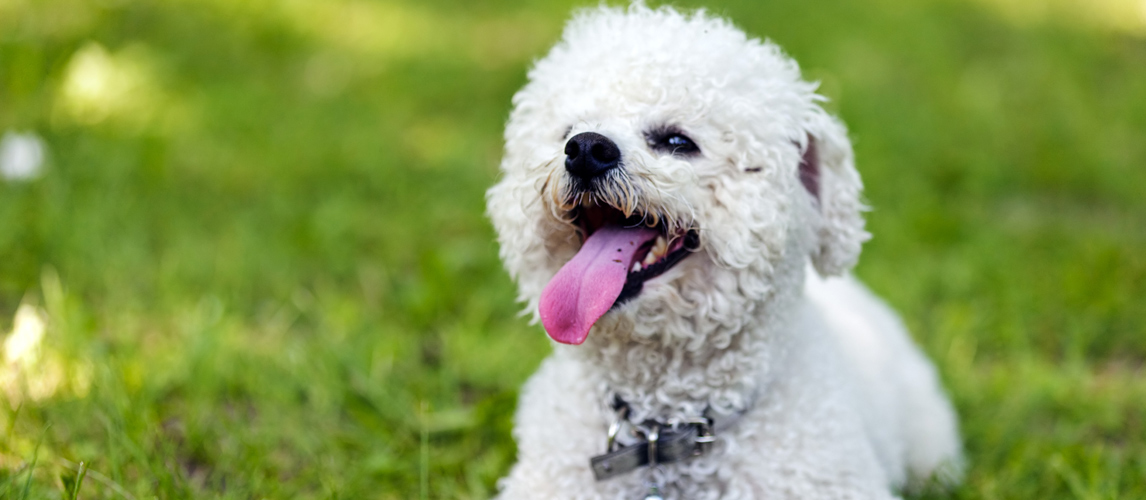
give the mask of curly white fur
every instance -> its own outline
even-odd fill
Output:
[[[861,186],[844,126],[820,107],[815,84],[802,80],[797,64],[770,42],[752,39],[726,21],[701,12],[689,14],[637,4],[625,9],[602,7],[582,11],[569,23],[561,41],[529,72],[529,82],[513,99],[500,182],[488,191],[488,212],[497,231],[503,260],[534,319],[543,287],[580,247],[580,236],[564,217],[570,180],[563,167],[563,147],[570,136],[591,130],[611,138],[622,151],[623,165],[610,188],[598,194],[601,202],[698,231],[702,248],[647,284],[639,296],[601,317],[581,346],[560,345],[523,389],[516,423],[519,462],[502,482],[501,499],[640,499],[649,473],[666,485],[665,498],[692,499],[798,498],[803,499],[892,498],[900,487],[941,474],[949,481],[957,476],[961,458],[955,417],[931,366],[910,340],[895,314],[847,273],[868,236],[863,228]],[[714,451],[706,456],[596,483],[587,464],[590,456],[602,453],[614,394],[632,406],[632,421],[697,416],[707,408],[724,415],[743,414],[733,427],[720,434]],[[686,132],[702,150],[696,158],[659,154],[646,145],[646,132],[667,125]],[[820,180],[815,194],[799,181],[799,162],[813,146]]]

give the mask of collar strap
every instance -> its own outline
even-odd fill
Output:
[[[665,425],[655,422],[647,422],[640,427],[644,429],[637,443],[617,448],[615,438],[628,413],[628,406],[622,404],[618,405],[616,420],[610,425],[605,454],[592,457],[589,462],[597,481],[601,481],[629,472],[641,467],[677,462],[707,453],[715,439],[712,432],[712,421],[708,418],[690,419],[686,421],[673,421]]]
[[[681,427],[677,432],[661,432],[656,426],[646,439],[632,445],[626,446],[589,459],[596,480],[600,481],[630,472],[641,467],[676,462],[704,454],[714,438],[709,431],[706,435],[701,434],[702,426],[698,424],[689,424]],[[706,424],[702,427],[707,430]]]

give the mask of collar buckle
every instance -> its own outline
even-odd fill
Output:
[[[703,417],[678,420],[670,420],[669,425],[675,429],[680,425],[691,425],[697,428],[698,434],[695,440],[696,448],[693,456],[701,456],[710,452],[715,439],[712,419]]]

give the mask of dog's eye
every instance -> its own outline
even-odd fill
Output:
[[[667,133],[657,134],[650,138],[650,144],[654,150],[675,155],[691,155],[699,153],[699,147],[689,137],[677,132],[665,132]]]

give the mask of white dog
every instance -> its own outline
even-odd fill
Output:
[[[529,73],[529,82],[513,99],[500,182],[488,191],[488,211],[498,234],[504,264],[519,286],[520,298],[558,344],[524,388],[515,422],[519,461],[500,484],[502,499],[797,499],[892,498],[902,488],[937,478],[949,482],[958,478],[961,458],[956,420],[931,365],[914,345],[895,313],[848,274],[865,240],[860,181],[844,126],[820,107],[815,84],[802,81],[798,66],[775,45],[750,38],[723,19],[637,4],[627,9],[602,7],[581,12],[568,25],[561,40]]]

